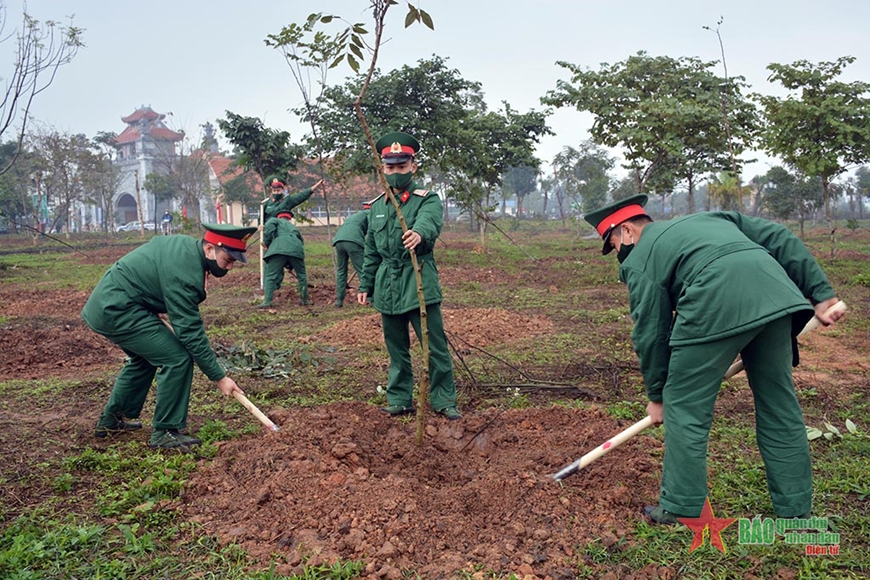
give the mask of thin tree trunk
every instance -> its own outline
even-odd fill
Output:
[[[382,167],[382,163],[370,129],[362,110],[361,103],[375,70],[384,27],[384,19],[390,4],[387,0],[381,3],[377,3],[374,11],[375,25],[375,38],[371,63],[359,94],[354,103],[354,107],[371,150],[374,166],[379,168],[378,175],[380,183],[396,212],[403,234],[409,229],[402,213],[401,208],[385,178]],[[425,408],[429,398],[429,356],[428,323],[425,298],[423,289],[421,268],[414,250],[409,250],[410,257],[414,271],[420,310],[421,342],[423,359],[422,363],[423,369],[417,401],[416,414],[417,421],[416,442],[418,446],[422,445],[424,428]]]
[[[830,234],[830,260],[833,261],[836,255],[836,223],[833,217],[833,212],[831,207],[830,184],[827,178],[823,176],[822,181],[824,196],[825,215],[826,225]]]

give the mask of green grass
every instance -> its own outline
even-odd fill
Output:
[[[6,501],[0,507],[0,579],[111,578],[121,580],[168,578],[255,580],[287,578],[287,565],[278,554],[266,570],[236,545],[222,546],[198,525],[181,519],[173,509],[199,459],[207,462],[217,451],[219,442],[260,432],[261,427],[248,416],[234,422],[219,419],[243,415],[234,399],[218,395],[213,384],[197,372],[190,403],[200,417],[195,429],[204,442],[196,456],[148,451],[138,442],[116,442],[103,450],[85,445],[61,456],[49,452],[59,434],[48,434],[35,443],[42,452],[29,466],[26,476],[7,472],[0,485],[50,490],[41,506],[21,509]],[[487,235],[487,253],[469,251],[480,239],[471,233],[459,243],[439,243],[436,252],[439,268],[496,268],[505,275],[491,283],[468,278],[445,290],[448,306],[503,308],[519,314],[550,316],[557,324],[553,333],[463,355],[469,371],[456,365],[457,378],[469,383],[468,371],[481,383],[547,381],[558,371],[562,380],[596,392],[599,398],[543,396],[531,389],[500,388],[473,394],[475,403],[517,408],[558,404],[571,407],[601,406],[611,417],[634,422],[645,416],[644,388],[630,339],[631,327],[626,289],[617,282],[615,260],[600,255],[600,242],[559,230],[561,224],[498,221],[522,249],[492,230]],[[808,424],[823,428],[821,417],[840,428],[842,437],[812,441],[816,513],[830,516],[843,538],[839,557],[804,557],[799,548],[780,541],[770,546],[739,545],[735,523],[723,533],[727,555],[711,547],[709,541],[689,555],[692,535],[688,528],[652,526],[642,520],[612,542],[601,538],[573,546],[573,574],[578,578],[653,576],[653,569],[666,577],[725,579],[779,577],[781,569],[797,578],[863,578],[868,574],[866,555],[870,547],[870,486],[866,475],[870,466],[870,403],[865,392],[870,370],[856,368],[849,371],[864,382],[851,393],[832,398],[820,388],[799,391]],[[233,374],[250,399],[263,410],[361,399],[384,403],[373,387],[387,378],[360,376],[359,368],[374,368],[387,355],[382,345],[359,352],[353,359],[329,346],[299,340],[360,314],[352,309],[322,309],[314,316],[296,309],[267,313],[251,308],[227,313],[225,307],[206,300],[201,311],[209,322],[208,337],[227,346],[257,352],[261,362]],[[757,512],[772,515],[762,462],[756,446],[752,413],[715,417],[709,450],[710,500],[717,517],[751,518]],[[860,229],[853,233],[841,228],[840,247],[845,257],[829,263],[824,232],[809,229],[809,241],[842,298],[853,308],[848,318],[827,336],[853,349],[866,347],[870,315],[859,310],[870,295],[870,245]],[[0,255],[0,282],[31,289],[89,291],[109,266],[84,263],[81,256],[45,243],[43,254]],[[23,402],[32,410],[54,407],[66,393],[93,390],[97,400],[109,391],[113,374],[77,380],[0,380],[0,408],[8,413]],[[313,283],[332,282],[331,248],[318,233],[306,236],[306,261]],[[304,562],[292,572],[307,580],[347,579],[364,576],[362,564],[355,562],[309,566]],[[566,282],[554,292],[537,284],[537,272],[553,273]],[[478,568],[456,573],[459,578],[517,578]],[[735,381],[722,388],[725,396],[740,396],[746,384]],[[859,434],[849,434],[843,426],[847,418],[859,425]],[[589,296],[614,296],[613,304],[598,305]],[[0,331],[10,323],[8,315],[0,315]],[[140,239],[124,238],[131,250]],[[661,439],[661,427],[646,434]],[[233,289],[236,299],[250,290]],[[420,577],[411,569],[404,576]]]

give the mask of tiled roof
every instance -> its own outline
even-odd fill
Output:
[[[208,162],[217,179],[221,186],[237,177],[243,173],[243,169],[233,163],[235,160],[224,156],[210,155],[208,158]],[[258,192],[263,190],[262,180],[255,172],[249,171],[246,177],[249,186],[253,189]]]
[[[179,141],[184,138],[182,133],[176,132],[164,127],[152,127],[146,132],[150,137],[158,141]],[[135,141],[139,139],[141,135],[140,129],[129,125],[122,133],[115,138],[115,144],[119,145]]]
[[[132,114],[121,118],[122,121],[129,124],[137,122],[142,119],[146,119],[149,121],[163,119],[166,115],[158,114],[149,107],[145,106],[138,109]]]
[[[120,145],[138,140],[142,135],[143,130],[146,135],[157,141],[169,141],[176,142],[183,139],[185,134],[168,129],[162,121],[165,115],[156,113],[149,107],[143,107],[138,109],[131,115],[122,118],[122,121],[128,124],[127,128],[115,139],[115,144]]]

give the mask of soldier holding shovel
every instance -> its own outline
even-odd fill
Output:
[[[734,212],[699,213],[663,222],[653,222],[643,209],[648,197],[642,193],[591,212],[584,217],[602,237],[604,255],[616,249],[620,264],[619,277],[628,287],[632,319],[635,323],[632,335],[650,401],[646,409],[654,424],[665,424],[665,452],[659,504],[643,510],[655,523],[674,524],[679,517],[699,517],[707,495],[707,444],[718,390],[723,376],[737,355],[741,356],[755,401],[757,441],[766,469],[769,491],[777,517],[810,517],[812,494],[811,462],[803,418],[792,380],[792,366],[798,363],[796,336],[814,313],[825,326],[835,322],[843,312],[825,313],[828,308],[839,301],[825,274],[802,242],[782,225]]]
[[[150,444],[152,448],[185,448],[199,444],[200,440],[182,432],[187,426],[188,406],[195,363],[226,397],[244,393],[219,364],[207,338],[198,305],[205,300],[208,276],[224,276],[236,262],[246,263],[246,242],[257,228],[203,223],[206,232],[201,240],[185,235],[156,237],[123,257],[110,268],[99,282],[83,308],[82,317],[89,327],[122,348],[129,358],[116,379],[112,392],[95,428],[95,437],[141,428],[139,416],[155,375],[157,380],[156,400]],[[171,329],[161,319],[160,314],[167,314],[171,323]]]

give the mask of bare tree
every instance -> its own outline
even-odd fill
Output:
[[[60,67],[71,62],[83,44],[81,38],[82,30],[72,25],[72,16],[66,26],[50,19],[42,23],[29,15],[25,10],[22,15],[21,27],[10,33],[6,33],[7,17],[6,2],[0,0],[0,44],[15,39],[15,50],[11,74],[3,79],[5,83],[5,92],[0,103],[0,139],[18,123],[14,128],[18,145],[15,155],[0,168],[0,175],[6,173],[18,157],[25,134],[34,99],[51,85]]]

